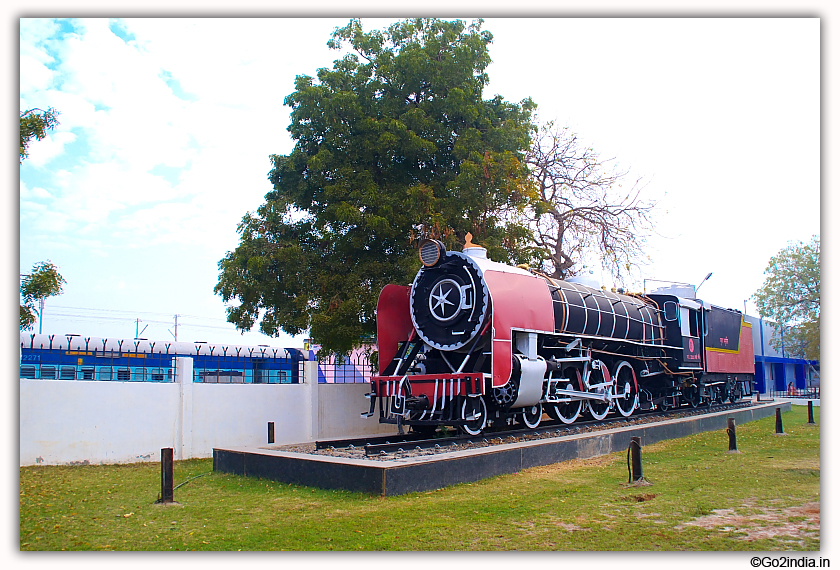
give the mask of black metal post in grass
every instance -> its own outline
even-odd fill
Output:
[[[738,452],[737,446],[737,442],[735,422],[735,418],[727,418],[728,426],[726,431],[729,437],[729,452]]]
[[[808,404],[808,424],[814,425],[815,424],[813,407],[813,401],[809,399]]]
[[[776,407],[776,434],[784,434],[782,419],[781,414],[781,408]]]
[[[268,443],[271,444],[275,443],[275,426],[274,422],[268,422]]]
[[[174,452],[173,448],[161,448],[161,496],[157,503],[170,503],[174,502],[174,462],[173,460]]]
[[[641,455],[641,438],[637,436],[632,436],[630,444],[631,466],[632,466],[631,477],[631,482],[635,483],[643,480],[643,473]]]

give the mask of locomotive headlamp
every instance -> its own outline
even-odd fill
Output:
[[[435,240],[427,239],[421,243],[419,251],[421,261],[425,267],[430,267],[436,265],[444,255],[446,251],[445,247],[442,242]]]

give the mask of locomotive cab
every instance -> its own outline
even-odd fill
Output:
[[[704,310],[702,302],[671,295],[657,295],[651,294],[650,298],[660,306],[663,314],[665,341],[666,345],[677,349],[673,364],[681,371],[703,370],[703,354],[705,325]]]

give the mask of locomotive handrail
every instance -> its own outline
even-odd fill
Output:
[[[560,363],[560,362],[564,363],[569,362],[588,362],[592,360],[592,356],[584,356],[580,357],[575,357],[553,358],[547,362],[556,362]]]

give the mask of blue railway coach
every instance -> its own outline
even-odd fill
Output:
[[[175,377],[175,357],[193,357],[193,381],[204,383],[245,383],[250,384],[271,383],[300,383],[303,378],[303,362],[311,358],[308,350],[270,347],[266,345],[246,346],[192,342],[152,341],[145,339],[111,339],[68,334],[63,335],[32,334],[21,332],[20,337],[20,377],[26,379],[39,379],[116,381],[174,382]]]

